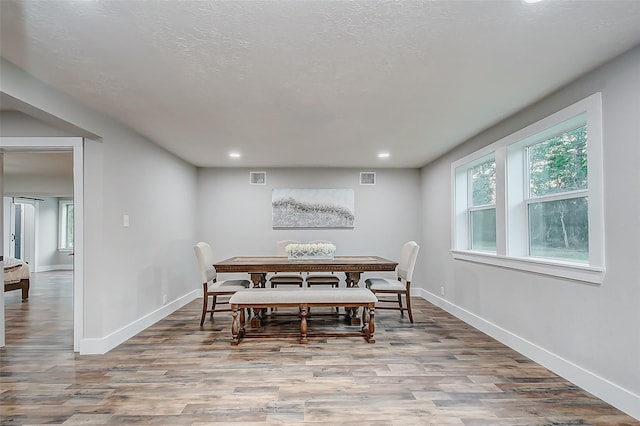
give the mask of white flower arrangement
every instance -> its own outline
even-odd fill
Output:
[[[331,259],[336,249],[336,246],[330,243],[307,243],[305,244],[290,244],[285,247],[286,252],[289,258],[290,259],[313,258]]]

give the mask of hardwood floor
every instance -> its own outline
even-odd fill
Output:
[[[308,345],[299,345],[295,338],[244,339],[239,346],[230,347],[230,313],[220,313],[199,328],[201,301],[196,300],[103,356],[78,356],[72,352],[72,316],[70,272],[35,273],[29,303],[21,303],[19,292],[6,293],[7,346],[0,351],[0,412],[2,425],[33,424],[160,424],[164,425],[251,424],[482,425],[640,425],[637,421],[418,297],[413,300],[414,325],[394,311],[376,311],[376,344],[367,344],[361,337],[311,338]],[[314,310],[309,322],[309,330],[335,325],[336,318]],[[297,326],[297,320],[278,311],[268,328],[281,329]]]

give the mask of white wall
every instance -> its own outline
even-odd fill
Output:
[[[72,198],[73,192],[73,180],[66,177],[58,176],[30,175],[5,175],[5,196],[11,196],[34,197],[36,198],[49,196],[51,197],[64,195]]]
[[[557,371],[591,392],[640,418],[640,262],[638,246],[640,239],[640,167],[640,47],[628,53],[478,136],[426,167],[422,171],[423,233],[424,249],[420,255],[426,271],[424,294],[430,299]],[[603,107],[606,278],[601,285],[591,285],[495,267],[453,260],[450,253],[451,211],[451,162],[598,91],[602,91]],[[439,298],[441,285],[446,288],[443,300]]]
[[[249,169],[209,168],[199,169],[198,181],[199,214],[198,219],[198,239],[211,243],[216,258],[221,260],[236,255],[274,255],[276,240],[292,239],[304,242],[317,239],[330,240],[337,246],[336,255],[356,255],[369,254],[397,260],[402,243],[415,239],[420,245],[420,170],[378,169],[376,186],[359,185],[359,169],[301,169],[291,168],[267,169],[267,185],[249,185]],[[271,193],[273,188],[352,188],[355,194],[355,227],[351,229],[272,229]],[[422,282],[422,271],[416,270],[414,279],[416,283]]]
[[[92,216],[100,219],[97,227],[84,226],[92,247],[100,243],[98,258],[92,258],[95,253],[89,246],[85,252],[92,268],[99,270],[100,286],[90,286],[84,296],[98,309],[91,314],[101,316],[101,321],[91,321],[86,330],[87,336],[105,336],[158,309],[167,301],[173,301],[198,288],[194,283],[198,282],[196,270],[192,263],[197,200],[196,195],[196,169],[130,132],[113,126],[105,128],[102,133],[113,136],[101,144],[93,143],[84,156],[98,156],[102,166],[100,187],[90,181],[87,190],[93,197],[102,192],[101,206],[85,203],[85,217]],[[123,227],[123,217],[129,215],[129,227]]]
[[[0,59],[3,77],[0,81],[0,91],[29,106],[34,115],[43,112],[38,118],[60,122],[63,129],[82,129],[73,135],[99,135],[101,141],[84,139],[84,291],[84,311],[80,347],[81,353],[100,353],[108,350],[195,297],[194,284],[198,279],[193,263],[193,243],[195,239],[196,193],[196,169],[133,131],[36,80],[4,59]],[[11,136],[43,136],[41,127],[22,126],[11,127]],[[130,215],[131,227],[122,227],[122,214]]]
[[[38,202],[37,219],[37,264],[34,271],[56,270],[65,269],[72,269],[73,265],[73,258],[68,251],[58,251],[58,244],[59,212],[59,198],[48,197]]]
[[[0,126],[2,129],[2,136],[6,137],[21,136],[25,136],[25,129],[28,129],[28,136],[60,137],[63,136],[75,136],[71,132],[54,127],[19,111],[9,111],[3,111],[0,115]]]
[[[4,312],[4,289],[0,293],[0,347],[6,346],[5,345]],[[4,154],[0,151],[0,198],[3,191],[4,157]],[[5,218],[4,207],[0,211],[0,231],[2,231],[3,239],[4,241],[4,216]],[[0,261],[0,265],[2,268],[2,272],[0,272],[3,283],[4,281],[4,261]],[[4,243],[0,247],[0,257],[4,257],[5,250],[4,249]]]

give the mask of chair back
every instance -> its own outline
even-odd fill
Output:
[[[298,244],[299,242],[300,241],[292,240],[281,240],[276,242],[276,256],[287,256],[286,247],[287,245],[292,244]]]
[[[397,267],[397,273],[398,277],[406,281],[411,282],[414,269],[417,259],[419,249],[419,245],[414,241],[409,241],[403,245],[401,250],[400,259],[399,263]]]
[[[201,279],[203,284],[215,280],[217,275],[216,270],[213,265],[214,261],[213,253],[210,245],[204,242],[198,242],[194,247],[195,254],[197,259],[201,275]]]

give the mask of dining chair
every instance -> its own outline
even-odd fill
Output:
[[[274,273],[269,279],[270,285],[272,288],[276,288],[282,285],[294,285],[299,287],[303,287],[304,279],[301,272],[297,272],[293,273]],[[297,244],[299,241],[291,240],[281,240],[276,242],[276,256],[287,256],[286,249],[287,245],[292,244]]]
[[[340,279],[332,272],[320,272],[318,273],[308,273],[306,277],[305,277],[308,287],[316,286],[318,285],[334,287],[339,287]],[[308,243],[313,244],[333,244],[329,241],[325,240],[315,240]]]
[[[332,288],[336,288],[339,287],[340,280],[338,276],[336,276],[334,272],[315,272],[313,273],[307,273],[305,278],[308,287],[319,286],[328,286]],[[325,240],[315,240],[308,243],[313,244],[333,244],[329,241]],[[335,307],[336,312],[339,312],[339,308]]]
[[[397,300],[388,298],[378,299],[379,303],[392,303],[398,306],[390,306],[386,305],[376,306],[376,309],[385,309],[400,310],[402,317],[407,310],[411,324],[414,322],[411,309],[410,292],[410,287],[419,249],[419,245],[413,241],[409,241],[402,246],[399,263],[396,269],[397,279],[377,278],[369,278],[365,280],[365,284],[373,293],[385,295],[393,294],[397,294]],[[407,306],[403,306],[402,299],[404,294]]]
[[[230,307],[226,309],[215,309],[218,302],[218,296],[230,296],[239,290],[245,289],[250,287],[250,281],[246,280],[229,280],[217,281],[217,272],[213,265],[215,261],[213,257],[213,253],[210,244],[203,242],[198,242],[194,247],[194,249],[201,275],[201,280],[203,284],[203,306],[200,326],[203,326],[206,315],[209,312],[212,319],[214,312],[231,312]],[[210,310],[208,307],[208,301],[210,296],[212,299],[212,304]],[[222,303],[228,303],[227,299]]]

